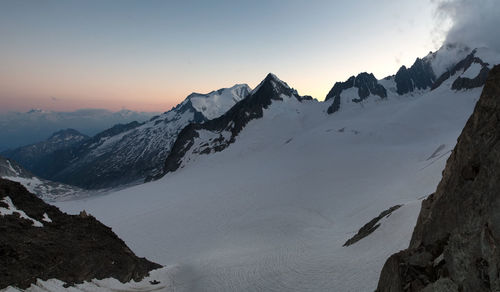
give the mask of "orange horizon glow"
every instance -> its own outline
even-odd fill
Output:
[[[49,0],[22,5],[16,1],[0,2],[0,34],[2,41],[0,48],[0,112],[13,111],[27,111],[33,108],[60,111],[70,111],[82,108],[100,108],[116,111],[124,108],[137,111],[165,112],[181,102],[192,92],[206,93],[236,84],[246,83],[253,88],[271,71],[301,94],[323,100],[335,82],[342,81],[361,72],[372,72],[379,79],[395,73],[401,65],[411,65],[417,57],[423,57],[430,51],[438,48],[434,32],[433,6],[428,3],[405,1],[375,3],[371,1],[350,2],[316,1],[309,2],[290,0],[284,5],[278,1],[264,2],[268,9],[263,10],[253,3],[237,3],[230,14],[221,16],[217,13],[228,6],[223,2],[201,2],[194,6],[183,3],[154,3],[150,7],[127,1],[118,7],[112,3],[88,2],[63,3]],[[345,11],[340,14],[332,12],[338,10]],[[378,9],[376,13],[370,7]]]

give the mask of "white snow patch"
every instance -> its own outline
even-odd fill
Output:
[[[213,119],[218,117],[223,114],[238,102],[243,99],[250,90],[250,88],[245,84],[241,85],[236,85],[232,87],[216,91],[206,95],[198,94],[192,94],[190,98],[192,104],[195,109],[200,112],[208,119]]]
[[[480,64],[476,63],[472,63],[470,67],[462,74],[461,73],[461,77],[466,78],[473,79],[478,76],[480,71],[481,71],[482,67]]]
[[[44,213],[43,216],[42,221],[44,221],[49,223],[53,222],[52,221],[49,217],[47,213]]]
[[[43,184],[41,180],[36,177],[29,178],[25,177],[15,176],[3,176],[4,179],[6,179],[17,182],[21,183],[28,191],[32,193],[36,193],[36,188]]]
[[[35,219],[32,218],[28,216],[25,212],[21,210],[16,208],[12,201],[10,197],[6,196],[1,200],[9,206],[7,207],[8,208],[0,207],[0,214],[1,216],[12,215],[17,212],[20,216],[20,218],[32,221],[33,223],[32,225],[35,227],[43,227],[43,224]]]

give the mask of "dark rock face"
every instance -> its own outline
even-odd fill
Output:
[[[423,201],[421,211],[408,249],[392,255],[384,265],[376,291],[500,291],[500,285],[500,198],[499,194],[500,186],[500,65],[491,70],[480,98],[460,137],[443,173],[443,178],[437,188],[436,192]]]
[[[298,95],[297,91],[293,89],[274,75],[270,73],[252,93],[239,102],[223,115],[218,118],[208,121],[202,124],[191,124],[185,127],[179,134],[165,162],[164,172],[154,178],[158,178],[169,172],[177,170],[180,166],[184,155],[192,148],[195,138],[199,137],[198,130],[205,130],[217,133],[224,131],[230,132],[230,136],[227,140],[221,135],[217,138],[204,144],[202,148],[197,151],[198,154],[205,154],[221,151],[234,142],[236,137],[246,125],[249,121],[263,117],[263,109],[267,108],[271,104],[273,100],[282,100],[281,95],[290,96],[300,101],[312,99],[309,97],[302,97]],[[148,178],[153,179],[153,177]]]
[[[459,77],[454,81],[452,85],[452,89],[455,90],[470,89],[480,87],[484,85],[487,79],[490,70],[487,66],[483,66],[479,73],[475,78],[471,79],[472,78]]]
[[[382,212],[376,217],[362,227],[358,232],[358,233],[351,238],[345,242],[343,246],[349,246],[357,242],[366,237],[375,231],[380,225],[378,222],[385,217],[387,217],[391,215],[395,210],[399,209],[402,205],[396,205]]]
[[[489,71],[488,64],[484,62],[479,58],[475,56],[476,50],[473,51],[449,70],[437,78],[435,82],[432,86],[431,90],[433,90],[440,86],[443,82],[447,80],[458,72],[467,70],[473,63],[481,64],[482,68],[478,76],[473,79],[465,78],[460,77],[455,80],[451,88],[455,90],[465,89],[469,89],[483,86],[485,84]]]
[[[386,89],[381,85],[378,82],[374,75],[370,73],[363,72],[356,76],[351,76],[347,81],[343,82],[336,82],[333,87],[327,95],[325,101],[333,98],[333,103],[327,110],[330,114],[339,110],[340,106],[340,102],[341,93],[345,90],[353,87],[358,88],[358,94],[359,98],[353,99],[353,102],[360,102],[364,100],[371,94],[376,95],[382,98],[386,98],[387,94]]]
[[[411,92],[417,89],[423,89],[430,88],[433,84],[435,79],[435,75],[429,62],[423,59],[417,58],[413,65],[409,68],[402,66],[398,71],[395,76],[395,80],[397,87],[397,94],[402,95]]]
[[[78,283],[96,278],[100,279],[112,277],[124,282],[143,279],[151,270],[162,267],[145,259],[136,257],[123,241],[114,234],[111,229],[98,221],[93,217],[82,212],[79,216],[65,214],[55,207],[47,204],[30,193],[18,183],[0,179],[0,207],[6,208],[7,204],[1,201],[8,196],[16,208],[23,211],[30,217],[42,223],[43,227],[33,227],[33,221],[19,217],[19,213],[0,216],[0,289],[10,285],[22,288],[27,288],[39,278],[44,280],[56,278],[68,283]],[[45,214],[52,222],[43,221]]]

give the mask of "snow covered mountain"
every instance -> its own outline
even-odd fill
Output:
[[[153,118],[147,122],[142,124],[135,122],[124,125],[119,125],[98,134],[74,147],[67,148],[55,152],[51,158],[46,160],[46,172],[42,175],[53,180],[88,188],[101,188],[141,181],[148,176],[162,171],[164,162],[179,132],[190,123],[195,122],[200,123],[219,116],[248,95],[250,88],[245,84],[241,84],[222,89],[205,94],[194,93],[190,95],[181,103],[171,110]]]
[[[137,121],[141,122],[146,121],[159,113],[149,112],[139,112],[128,110],[124,110],[113,112],[102,109],[82,109],[71,112],[63,112],[47,111],[38,109],[34,109],[27,112],[8,112],[0,114],[0,146],[1,151],[39,142],[44,140],[53,133],[62,129],[71,128],[90,136],[94,135],[116,124]]]
[[[165,165],[165,172],[174,171],[181,166],[184,160],[188,161],[197,154],[207,154],[224,150],[230,144],[234,142],[236,137],[246,124],[252,120],[262,118],[264,109],[271,105],[272,101],[277,101],[285,103],[299,103],[305,100],[312,100],[311,96],[302,97],[298,95],[297,91],[291,88],[276,76],[270,73],[246,98],[220,117],[202,124],[198,123],[191,124],[182,130],[172,148],[173,155],[168,156]]]
[[[451,47],[422,59],[436,58],[430,64],[434,77],[429,79],[418,72],[428,72],[429,66],[419,62],[423,69],[406,69],[411,91],[399,95],[395,76],[379,80],[365,73],[339,92],[340,107],[333,115],[327,112],[333,101],[320,102],[303,97],[271,73],[244,99],[220,117],[202,124],[190,124],[180,133],[165,163],[165,176],[155,181],[86,200],[56,203],[64,210],[73,213],[86,209],[108,225],[138,253],[170,268],[166,278],[172,291],[374,291],[383,262],[393,253],[407,247],[420,209],[421,200],[434,191],[440,179],[445,162],[482,91],[481,86],[457,89],[454,85],[460,78],[474,80],[485,66],[473,61],[468,68],[457,65],[474,51],[461,53]],[[472,58],[479,57],[490,69],[499,57],[486,49],[477,49]],[[436,86],[436,81],[446,71],[451,75]]]
[[[0,156],[0,177],[9,180],[21,183],[25,188],[45,201],[63,200],[85,195],[87,192],[77,187],[45,180],[34,175],[12,160]]]
[[[17,148],[12,150],[8,150],[1,153],[5,157],[10,158],[21,164],[27,169],[33,172],[43,174],[47,166],[45,161],[47,156],[49,156],[54,152],[61,149],[71,147],[89,138],[89,137],[73,129],[65,129],[53,133],[48,139],[41,142]]]
[[[332,113],[339,111],[343,107],[354,106],[368,102],[378,102],[390,96],[404,96],[417,94],[438,88],[444,81],[453,80],[452,89],[457,90],[474,88],[483,86],[490,68],[500,62],[498,55],[489,49],[483,48],[473,50],[465,46],[455,45],[445,45],[439,50],[421,59],[417,58],[413,65],[409,68],[402,66],[395,75],[390,76],[378,81],[372,74],[364,73],[350,77],[346,82],[337,82],[326,96],[325,101],[333,100],[327,112]]]

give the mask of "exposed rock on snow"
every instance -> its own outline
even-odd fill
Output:
[[[22,288],[26,288],[39,279],[46,280],[55,278],[71,284],[81,282],[85,280],[100,279],[112,277],[123,282],[142,279],[150,271],[161,266],[145,259],[136,257],[132,251],[111,230],[91,216],[85,218],[64,214],[55,207],[45,203],[16,182],[0,179],[0,215],[0,289],[9,286],[16,286]]]
[[[402,66],[395,75],[390,76],[378,81],[372,74],[362,73],[355,77],[350,77],[346,82],[336,82],[326,97],[324,101],[333,100],[327,111],[330,114],[339,111],[343,105],[353,102],[362,104],[366,100],[376,98],[385,98],[390,95],[411,95],[417,92],[423,92],[436,89],[450,79],[454,80],[449,84],[445,84],[455,90],[460,90],[476,88],[484,85],[491,64],[499,64],[500,60],[488,49],[480,49],[471,50],[466,47],[455,45],[445,45],[436,52],[429,54],[423,58],[417,58],[413,65],[409,68]],[[350,92],[354,87],[358,89],[356,93]]]
[[[424,58],[424,59],[417,58],[413,65],[409,68],[402,66],[396,74],[394,79],[396,83],[397,87],[397,94],[402,95],[417,90],[421,90],[426,89],[431,87],[436,77],[432,69],[430,61]]]
[[[359,74],[356,76],[351,76],[347,81],[343,82],[336,82],[334,86],[326,96],[325,101],[333,98],[333,103],[328,109],[328,113],[332,113],[337,111],[340,109],[341,99],[341,93],[345,90],[352,88],[357,88],[358,90],[357,94],[359,98],[353,98],[352,101],[355,102],[360,102],[367,98],[371,95],[375,95],[381,98],[387,98],[387,91],[383,86],[379,84],[377,80],[373,74],[364,72]]]
[[[500,264],[500,216],[500,73],[500,65],[491,70],[482,94],[458,141],[457,145],[449,158],[436,192],[423,201],[419,217],[408,249],[393,255],[387,260],[381,273],[377,291],[500,291],[500,281],[499,270]]]
[[[441,75],[432,86],[432,90],[442,85],[442,83],[458,73],[464,73],[456,79],[452,85],[452,89],[456,90],[465,89],[469,89],[478,87],[483,86],[486,80],[487,74],[489,71],[488,64],[479,58],[475,56],[478,50],[474,50],[469,54],[467,56]],[[481,70],[474,76],[470,76],[468,69],[474,64],[481,65]]]
[[[395,210],[399,209],[402,205],[396,205],[382,212],[376,217],[362,227],[358,232],[358,233],[351,238],[345,242],[343,246],[349,246],[355,243],[369,235],[375,231],[380,225],[379,221],[390,216]]]

